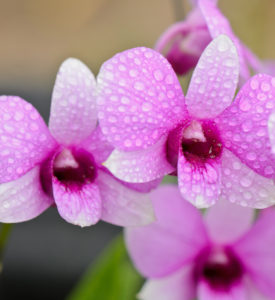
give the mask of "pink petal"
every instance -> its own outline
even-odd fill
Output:
[[[133,190],[127,187],[113,177],[113,176],[102,170],[98,170],[98,176],[96,182],[100,189],[100,193],[102,201],[102,220],[116,225],[123,226],[138,226],[145,225],[154,221],[154,213],[151,201],[148,194],[143,194]]]
[[[245,281],[245,286],[247,293],[247,299],[250,300],[272,300],[272,298],[266,296],[261,293],[250,279],[249,279]]]
[[[246,64],[244,56],[244,51],[242,46],[239,40],[234,33],[229,22],[223,14],[222,14],[213,1],[205,0],[199,0],[198,5],[204,17],[208,27],[209,32],[213,39],[223,34],[228,36],[233,42],[236,47],[239,56],[240,70],[240,76],[245,80],[249,79],[250,75],[249,70]]]
[[[228,291],[220,291],[211,289],[211,287],[205,282],[201,282],[198,287],[198,299],[201,300],[252,300],[248,298],[247,297],[245,287],[241,284],[234,286]]]
[[[80,61],[76,59],[71,58],[64,61],[59,70],[53,92],[49,124],[50,131],[60,144],[67,145],[77,144],[81,141],[89,136],[96,126],[97,119],[96,104],[96,82],[94,76],[88,68]]]
[[[95,161],[99,164],[105,161],[109,156],[113,150],[114,149],[112,145],[107,141],[106,136],[102,133],[101,129],[98,125],[95,130],[82,142],[78,145],[79,148],[83,148],[89,152],[93,155]]]
[[[268,129],[270,141],[272,149],[272,152],[275,153],[275,112],[272,112],[269,118],[268,123]]]
[[[211,40],[211,38],[204,20],[199,10],[200,9],[193,9],[187,16],[184,21],[179,22],[172,25],[164,32],[156,43],[155,50],[163,54],[167,59],[172,66],[175,71],[178,75],[183,75],[187,73],[191,69],[195,67],[202,52]]]
[[[24,175],[17,179],[13,181],[6,183],[0,185],[0,222],[9,223],[21,222],[29,220],[34,218],[41,214],[44,211],[53,203],[53,199],[46,195],[43,190],[41,186],[40,179],[40,167],[36,166]]]
[[[255,286],[264,294],[274,299],[275,297],[275,237],[274,233],[275,219],[275,210],[270,210],[269,212],[261,215],[254,226],[234,247],[234,249],[239,256],[250,275]]]
[[[92,225],[98,222],[101,217],[101,199],[98,186],[94,183],[87,183],[81,187],[75,186],[70,186],[68,187],[61,183],[57,178],[53,177],[53,194],[54,198],[59,214],[68,222],[83,227]]]
[[[250,79],[241,89],[232,105],[223,112],[216,120],[225,147],[231,151],[242,160],[241,161],[256,172],[268,178],[274,178],[275,172],[275,157],[271,152],[271,147],[268,132],[268,119],[274,108],[275,104],[275,80],[269,75],[258,74]]]
[[[224,199],[220,199],[216,204],[209,209],[207,211],[204,218],[208,229],[208,233],[212,241],[216,243],[225,244],[229,244],[235,241],[244,235],[250,228],[253,222],[254,216],[254,210],[249,208],[244,208],[230,202]]]
[[[176,170],[174,169],[167,160],[166,147],[166,141],[168,137],[164,136],[154,145],[144,150],[141,150],[129,152],[122,151],[115,149],[104,164],[116,177],[122,180],[127,182],[138,183],[148,182],[162,177]]]
[[[210,43],[203,52],[195,69],[190,83],[186,97],[186,102],[189,112],[193,117],[200,118],[212,118],[218,115],[227,107],[231,104],[237,85],[239,72],[238,59],[238,55],[234,45],[230,39],[226,36],[222,35],[217,38]]]
[[[120,182],[129,188],[139,192],[145,193],[149,192],[154,189],[158,187],[162,180],[162,178],[160,178],[155,180],[143,183],[130,183],[122,181]]]
[[[112,144],[121,150],[137,150],[146,148],[156,143],[162,135],[166,134],[171,128],[175,127],[180,120],[184,119],[186,112],[184,104],[184,96],[182,92],[180,84],[171,66],[164,57],[155,51],[147,48],[135,48],[118,54],[103,64],[98,77],[98,82],[99,94],[98,101],[99,119],[102,130]]]
[[[205,162],[204,166],[195,166],[191,163],[187,161],[181,151],[179,151],[178,168],[178,182],[180,191],[183,198],[199,208],[204,208],[208,207],[212,205],[218,200],[220,193],[220,174],[221,170],[220,162],[218,161]]]
[[[146,277],[162,277],[170,274],[184,266],[187,262],[191,261],[208,242],[205,230],[200,213],[191,205],[182,198],[176,186],[170,185],[166,185],[159,188],[150,194],[154,205],[157,220],[152,224],[142,227],[126,229],[126,243],[131,257],[138,270]]]
[[[240,159],[236,157],[233,153],[226,149],[225,148],[223,152],[222,163],[222,193],[221,198],[222,198],[243,206],[247,206],[261,209],[273,205],[275,202],[275,185],[273,180],[264,177],[258,174],[242,163]]]
[[[262,68],[259,73],[263,73],[268,74],[274,77],[275,73],[275,61],[273,60],[266,60],[262,61]]]
[[[176,272],[171,275],[158,279],[151,279],[146,282],[138,295],[138,299],[145,300],[191,300],[195,299],[195,283],[193,277],[192,270],[193,272],[192,266],[185,266],[185,267]]]
[[[0,128],[1,141],[0,144],[0,182],[2,183],[14,180],[20,177],[46,158],[52,150],[56,147],[56,143],[50,134],[43,120],[35,108],[24,100],[15,96],[0,96],[0,109],[1,113]]]

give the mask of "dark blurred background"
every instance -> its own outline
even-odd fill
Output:
[[[72,56],[82,60],[97,74],[101,64],[117,52],[133,47],[140,46],[152,47],[159,36],[168,26],[188,12],[188,1],[166,0],[141,0],[137,1],[115,0],[7,0],[0,0],[0,94],[12,94],[21,96],[32,103],[47,121],[49,113],[51,93],[58,67],[65,58]],[[100,253],[113,236],[119,232],[119,228],[108,224],[102,223],[92,227],[82,229],[67,223],[60,218],[55,208],[51,208],[45,213],[31,221],[15,225],[9,239],[4,258],[4,269],[0,277],[0,299],[7,300],[19,299],[38,300],[63,300],[88,266]],[[262,58],[275,58],[275,41],[274,28],[275,4],[274,0],[220,0],[220,8],[229,19],[235,31],[246,44]],[[177,8],[183,6],[182,12]]]

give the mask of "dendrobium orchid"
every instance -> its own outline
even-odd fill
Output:
[[[196,1],[192,1],[194,6],[192,10],[185,20],[177,23],[168,28],[162,35],[157,42],[155,49],[164,54],[173,67],[177,74],[182,75],[186,74],[191,69],[195,67],[201,54],[210,41],[222,34],[229,36],[234,43],[238,52],[240,63],[240,75],[242,80],[248,80],[250,76],[250,69],[257,73],[264,72],[273,75],[275,74],[274,62],[261,62],[251,50],[240,41],[233,31],[229,22],[226,18],[220,11],[217,6],[217,1],[209,0],[200,0]]]
[[[153,220],[153,212],[148,196],[129,188],[111,175],[102,164],[114,148],[105,139],[97,122],[96,97],[96,82],[94,76],[86,66],[77,59],[68,59],[62,65],[58,74],[53,92],[49,126],[49,130],[40,115],[32,105],[15,96],[0,96],[0,109],[1,113],[0,126],[1,135],[0,140],[0,221],[8,223],[25,221],[34,218],[50,206],[55,203],[60,215],[67,221],[76,225],[85,226],[94,224],[101,219],[105,221],[124,226],[145,224]]]
[[[275,204],[275,193],[274,176],[275,158],[271,153],[267,123],[269,116],[275,105],[275,79],[268,75],[259,74],[250,79],[242,88],[232,103],[238,81],[239,73],[238,55],[235,46],[227,36],[221,35],[210,43],[203,53],[195,69],[185,98],[176,75],[168,61],[156,51],[146,48],[135,48],[118,54],[103,64],[98,79],[98,115],[102,131],[115,148],[105,164],[114,175],[124,181],[139,183],[150,181],[168,174],[177,174],[179,187],[183,197],[198,207],[207,207],[213,205],[220,197],[245,206],[262,208]]]
[[[156,221],[150,225],[138,228],[128,228],[125,232],[126,244],[131,257],[137,269],[148,279],[138,296],[140,300],[241,300],[267,300],[275,299],[275,237],[274,233],[275,219],[275,211],[271,209],[260,215],[259,219],[253,224],[254,214],[252,209],[240,207],[227,201],[221,201],[207,211],[204,217],[191,205],[187,202],[182,200],[181,196],[175,186],[162,186],[151,193],[156,215]]]

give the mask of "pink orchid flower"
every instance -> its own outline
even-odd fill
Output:
[[[0,103],[1,116],[0,125],[1,136],[0,141],[0,159],[1,163],[0,172],[0,221],[8,223],[25,221],[34,218],[54,203],[61,216],[67,221],[76,225],[85,226],[97,223],[100,219],[115,224],[124,226],[145,224],[152,221],[154,217],[150,200],[146,194],[142,194],[128,187],[112,176],[102,164],[113,149],[103,136],[97,122],[96,97],[96,82],[94,76],[84,64],[75,59],[68,59],[62,65],[59,71],[53,91],[50,117],[48,129],[42,118],[33,106],[17,96],[0,96]]]
[[[166,30],[159,39],[155,47],[156,50],[164,54],[173,67],[177,74],[181,75],[185,74],[196,65],[202,52],[211,40],[222,34],[229,36],[236,46],[238,52],[240,63],[240,75],[242,80],[248,80],[250,76],[250,68],[256,73],[262,72],[274,75],[275,73],[274,63],[270,62],[268,63],[260,61],[255,54],[242,43],[234,33],[229,22],[226,18],[220,11],[217,6],[216,1],[206,0],[200,0],[196,1],[192,1],[194,6],[191,12],[184,21],[179,22],[173,25]]]
[[[176,75],[168,61],[156,51],[145,48],[131,49],[116,55],[102,66],[98,79],[98,100],[99,120],[103,132],[115,148],[105,164],[113,174],[122,180],[129,182],[142,183],[173,173],[178,175],[179,187],[183,197],[198,207],[207,207],[215,203],[220,198],[228,199],[233,202],[258,208],[263,208],[274,204],[275,200],[274,170],[275,158],[271,153],[271,148],[268,136],[267,120],[275,104],[275,79],[267,75],[256,75],[245,84],[232,103],[238,81],[239,69],[237,51],[229,37],[221,35],[210,43],[203,53],[195,69],[185,98]]]
[[[227,201],[222,201],[208,210],[204,217],[191,205],[187,202],[182,200],[181,196],[175,186],[162,186],[151,193],[156,215],[157,221],[145,227],[126,229],[125,236],[127,247],[131,257],[136,267],[143,276],[149,279],[142,288],[138,298],[144,300],[191,300],[195,299],[202,300],[267,300],[275,299],[275,237],[274,233],[275,219],[275,210],[269,210],[260,216],[257,222],[253,225],[253,209],[240,207]]]

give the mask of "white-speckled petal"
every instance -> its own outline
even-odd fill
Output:
[[[179,150],[178,169],[178,182],[180,191],[184,199],[190,202],[194,205],[199,208],[206,208],[212,206],[218,199],[220,194],[221,184],[220,185],[221,177],[221,165],[219,161],[205,162],[203,166],[198,166],[194,165],[186,160],[183,154]]]
[[[104,136],[99,125],[85,140],[83,140],[77,147],[82,148],[86,150],[92,154],[95,161],[100,164],[104,162],[109,156],[113,150],[114,148],[107,140],[105,134]]]
[[[250,78],[250,74],[245,58],[244,49],[241,43],[237,37],[234,33],[229,22],[225,16],[221,12],[215,4],[214,1],[204,0],[199,0],[198,3],[199,8],[204,17],[210,33],[213,39],[217,38],[220,35],[227,35],[233,42],[237,49],[238,54],[239,58],[240,68],[240,75],[242,79],[246,80]]]
[[[102,170],[98,170],[98,176],[96,182],[100,189],[100,193],[102,201],[102,220],[116,225],[123,226],[140,226],[148,224],[154,221],[155,217],[152,204],[150,198],[148,194],[141,193],[127,187],[110,174]]]
[[[118,149],[114,150],[108,159],[104,164],[116,177],[122,180],[127,182],[138,183],[142,183],[154,180],[162,177],[176,170],[167,160],[166,149],[166,141],[167,137],[164,136],[154,145],[148,148],[147,149],[129,152],[117,150]]]
[[[53,177],[53,194],[56,205],[59,213],[63,219],[72,224],[81,226],[81,227],[93,225],[97,223],[101,217],[102,204],[98,186],[94,183],[86,183],[80,187],[73,183],[73,182],[67,186],[61,182],[55,177]]]
[[[233,154],[233,153],[226,149],[224,149],[222,159],[222,192],[221,197],[225,200],[244,206],[247,206],[261,209],[275,204],[275,184],[273,179],[266,178],[258,174],[241,162],[242,161]]]
[[[42,188],[40,180],[40,167],[36,166],[27,173],[18,179],[11,182],[5,183],[0,185],[0,222],[7,223],[23,222],[34,218],[41,214],[44,211],[53,203],[53,199],[47,195],[45,193]]]
[[[58,73],[53,91],[49,125],[50,130],[58,142],[64,145],[73,145],[77,144],[84,139],[89,136],[94,129],[97,121],[96,100],[96,82],[94,76],[88,68],[80,61],[69,57],[61,66]]]
[[[186,97],[186,102],[189,113],[194,117],[203,119],[207,118],[207,119],[215,117],[231,104],[237,86],[239,74],[238,54],[234,45],[230,39],[226,35],[221,35],[210,43],[203,52],[195,69],[190,83]]]
[[[157,142],[161,136],[167,133],[186,117],[187,113],[184,102],[184,96],[178,79],[171,66],[163,56],[154,50],[146,48],[134,48],[118,54],[103,64],[98,77],[98,115],[101,128],[109,141],[118,149],[128,151],[143,149],[147,148]]]
[[[15,96],[0,96],[0,111],[1,115],[0,122],[0,183],[8,182],[16,179],[20,177],[30,170],[36,165],[42,162],[53,150],[57,145],[50,133],[45,123],[35,108],[31,104],[20,98]]]
[[[259,174],[268,178],[274,178],[275,174],[275,157],[272,153],[271,148],[268,130],[268,120],[270,115],[273,111],[275,106],[275,79],[268,75],[258,74],[253,77],[242,87],[231,106],[227,108],[224,112],[217,117],[215,121],[218,127],[224,147],[228,149],[236,155],[245,164]]]

